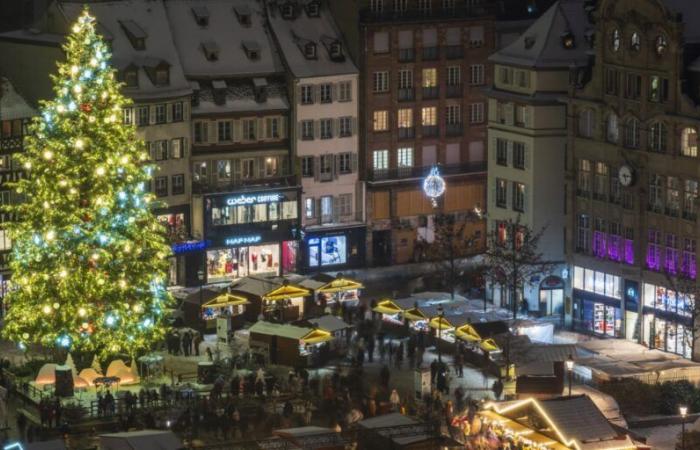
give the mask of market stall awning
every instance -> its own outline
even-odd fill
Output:
[[[555,440],[506,417],[499,414],[493,411],[486,410],[484,411],[480,411],[478,414],[492,422],[496,422],[513,434],[528,440],[536,444],[552,450],[568,450],[568,447]]]
[[[455,333],[456,337],[465,341],[472,342],[477,342],[481,341],[481,337],[476,331],[470,324],[466,324],[456,329]]]
[[[404,318],[405,318],[412,321],[417,321],[428,320],[428,317],[418,308],[414,308],[404,311]]]
[[[269,292],[263,296],[263,300],[274,301],[286,300],[293,298],[305,297],[311,295],[310,291],[301,287],[290,284],[286,284]]]
[[[341,277],[335,279],[323,286],[318,289],[319,292],[329,293],[333,293],[352,290],[361,289],[365,287],[362,284],[356,281]]]
[[[500,349],[493,339],[489,339],[482,340],[480,344],[479,344],[481,349],[488,352],[491,352],[500,350]]]
[[[249,304],[250,302],[246,298],[228,293],[224,293],[203,304],[201,308],[211,308],[233,306]]]
[[[429,325],[433,329],[446,331],[445,330],[454,328],[454,327],[445,317],[441,317],[437,316],[439,317],[434,317],[430,320]]]
[[[325,330],[318,329],[315,329],[300,339],[307,344],[313,344],[325,342],[329,341],[333,339],[333,337],[331,333]]]
[[[391,300],[387,299],[380,301],[373,309],[373,311],[384,314],[392,315],[402,312],[402,309]]]

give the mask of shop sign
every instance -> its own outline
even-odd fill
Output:
[[[225,241],[225,245],[230,246],[234,246],[243,244],[247,244],[258,243],[262,241],[262,235],[250,235],[248,236],[243,236],[228,238]]]
[[[202,251],[208,247],[208,241],[204,240],[200,241],[190,241],[172,244],[172,250],[174,254],[180,254],[192,252],[197,251]]]
[[[284,198],[282,194],[278,193],[274,193],[270,194],[242,195],[234,197],[226,198],[226,204],[230,206],[244,205],[264,203],[272,203],[282,201]]]

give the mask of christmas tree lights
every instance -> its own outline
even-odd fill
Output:
[[[134,353],[146,349],[165,334],[161,314],[171,299],[164,285],[170,250],[166,243],[164,230],[152,213],[153,196],[144,189],[153,172],[143,142],[136,139],[133,126],[121,124],[121,110],[131,102],[120,94],[120,86],[111,67],[108,47],[95,32],[95,22],[86,9],[73,27],[65,45],[66,61],[58,65],[58,75],[52,76],[56,98],[41,103],[41,114],[31,122],[24,152],[16,157],[25,169],[25,176],[12,186],[21,202],[7,208],[18,220],[5,224],[13,243],[11,265],[14,289],[5,297],[9,308],[2,334],[24,348],[29,344],[93,351],[103,357],[115,353]]]

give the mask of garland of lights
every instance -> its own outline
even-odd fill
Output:
[[[108,47],[95,32],[95,21],[86,8],[73,27],[64,47],[67,60],[58,65],[58,75],[53,76],[55,99],[40,103],[41,114],[31,122],[23,153],[17,155],[26,175],[12,186],[23,202],[5,208],[19,219],[5,224],[14,245],[11,262],[13,289],[6,297],[9,308],[2,334],[20,345],[35,344],[93,351],[103,356],[120,352],[133,353],[149,348],[152,342],[163,337],[162,312],[170,301],[164,283],[169,251],[163,229],[151,212],[153,197],[145,188],[153,173],[142,141],[136,139],[134,128],[121,123],[121,110],[131,102],[122,96],[112,68]]]

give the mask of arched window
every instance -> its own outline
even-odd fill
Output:
[[[668,42],[666,36],[663,34],[661,34],[656,37],[655,42],[655,50],[657,54],[657,55],[662,56],[666,51],[668,46]]]
[[[656,152],[662,153],[666,153],[667,143],[667,129],[666,125],[661,122],[657,122],[652,124],[649,130],[649,150]]]
[[[631,36],[630,45],[630,49],[635,52],[639,51],[641,47],[641,38],[639,33],[637,32],[633,32]]]
[[[618,117],[615,113],[611,113],[607,118],[606,127],[606,137],[607,141],[613,143],[617,143],[619,138],[619,122]]]
[[[624,146],[628,148],[639,148],[640,134],[640,125],[639,121],[635,118],[630,118],[625,122],[624,135]]]
[[[611,35],[611,46],[613,50],[613,51],[617,52],[619,50],[621,42],[621,34],[619,30],[618,29],[614,29]]]
[[[696,129],[692,127],[687,127],[682,130],[681,137],[681,153],[683,156],[696,157],[698,156],[697,133]]]
[[[578,125],[578,131],[580,136],[590,138],[593,134],[593,128],[594,114],[592,110],[586,109],[581,112],[579,116]]]

